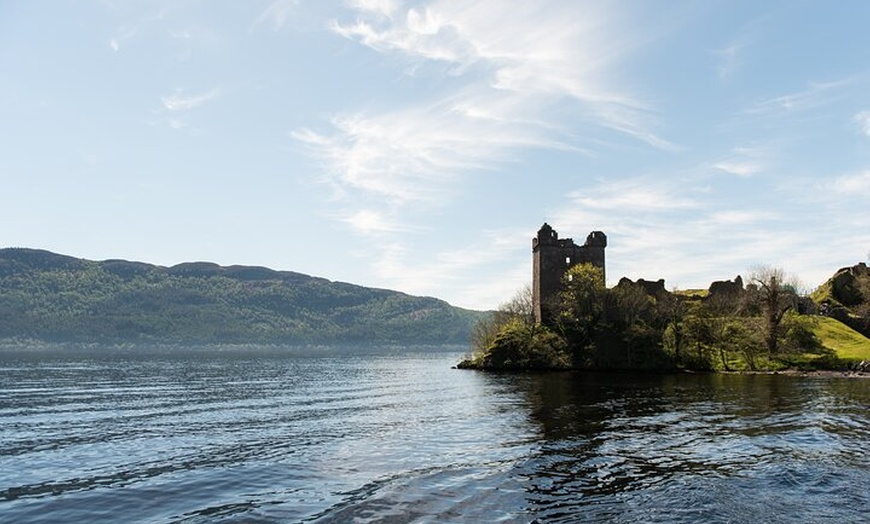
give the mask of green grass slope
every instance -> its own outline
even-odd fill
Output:
[[[834,319],[826,317],[819,317],[817,326],[814,331],[824,347],[833,351],[838,359],[851,362],[870,361],[870,340],[853,329]]]
[[[870,362],[870,339],[846,325],[836,319],[820,316],[813,319],[812,330],[820,343],[821,347],[811,352],[783,354],[771,368],[775,369],[822,370],[838,370],[855,369],[856,365],[864,361]]]

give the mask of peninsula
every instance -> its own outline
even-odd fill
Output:
[[[615,287],[605,287],[605,251],[608,239],[602,231],[592,231],[581,246],[569,238],[560,239],[557,232],[545,222],[532,241],[532,285],[475,326],[471,355],[457,366],[461,368],[496,370],[557,369],[744,371],[815,370],[819,369],[870,371],[870,270],[865,263],[838,270],[832,278],[809,296],[800,295],[797,284],[776,267],[758,267],[744,283],[743,277],[714,282],[705,290],[667,291],[664,280],[620,279]]]

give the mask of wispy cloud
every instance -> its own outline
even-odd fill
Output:
[[[720,78],[726,78],[731,77],[742,64],[742,58],[744,50],[748,45],[742,38],[729,44],[723,48],[712,51],[719,60],[717,71]]]
[[[740,226],[751,226],[763,222],[767,222],[778,219],[777,213],[770,211],[746,210],[727,210],[715,212],[709,215],[709,221],[717,227]]]
[[[765,157],[768,155],[766,149],[757,147],[737,147],[733,149],[731,156],[713,163],[712,167],[730,174],[742,177],[750,177],[762,171],[765,167]]]
[[[818,285],[843,263],[844,254],[860,257],[865,254],[870,241],[870,220],[864,210],[870,194],[870,169],[835,176],[803,177],[788,176],[789,184],[779,185],[773,175],[767,188],[754,181],[755,192],[736,199],[723,197],[722,192],[733,182],[703,178],[710,166],[700,165],[696,170],[677,177],[664,178],[652,175],[619,181],[602,180],[567,196],[564,203],[552,211],[547,220],[564,236],[580,236],[580,242],[591,229],[602,229],[608,236],[608,281],[612,286],[620,277],[666,279],[668,287],[707,287],[711,281],[734,276],[759,263],[777,266],[798,274],[811,286]],[[704,180],[710,187],[693,184],[691,180]],[[844,222],[851,226],[844,232]]]
[[[120,50],[122,45],[128,40],[132,38],[136,35],[138,31],[136,28],[132,28],[122,27],[117,32],[111,39],[110,37],[109,45],[112,50],[116,52]]]
[[[445,63],[454,67],[454,73],[464,73],[473,66],[487,74],[470,76],[468,81],[529,98],[542,97],[553,100],[569,98],[582,105],[585,113],[600,125],[608,126],[657,146],[667,143],[649,130],[650,105],[640,97],[626,91],[612,78],[614,65],[629,52],[639,39],[615,14],[595,3],[563,4],[540,2],[519,5],[501,0],[487,0],[471,3],[459,0],[440,0],[420,7],[401,10],[392,2],[376,12],[384,16],[374,19],[365,16],[371,9],[361,9],[355,22],[347,24],[336,22],[332,26],[337,33],[381,52],[399,52],[413,60]]]
[[[732,277],[756,262],[788,266],[792,259],[784,259],[784,254],[794,252],[806,243],[803,232],[790,229],[793,217],[769,205],[782,197],[772,191],[759,202],[745,201],[735,202],[722,199],[718,192],[688,182],[692,177],[667,179],[651,176],[619,181],[603,181],[567,196],[565,203],[553,211],[550,219],[564,236],[578,235],[581,242],[592,229],[602,229],[608,236],[608,282],[614,285],[623,275],[632,278],[665,278],[669,287],[706,287],[713,280]],[[707,169],[701,166],[698,173],[702,173]]]
[[[402,3],[400,0],[349,0],[348,4],[351,8],[361,12],[365,12],[388,18],[392,18],[394,14],[398,11]]]
[[[856,122],[859,128],[864,135],[870,137],[870,110],[865,110],[856,114],[853,118],[854,122]]]
[[[671,211],[685,209],[693,209],[702,205],[697,200],[678,193],[661,185],[650,179],[641,178],[608,183],[599,185],[594,191],[573,192],[567,196],[574,204],[589,210],[602,209],[606,210],[623,209],[630,209],[634,212],[665,210]]]
[[[128,41],[138,37],[143,33],[148,33],[153,24],[163,22],[167,16],[176,6],[170,2],[156,6],[152,3],[128,3],[124,2],[117,5],[109,4],[113,11],[119,11],[126,15],[127,21],[120,26],[109,40],[108,46],[114,51],[119,52]]]
[[[293,11],[299,4],[299,0],[275,0],[258,16],[252,25],[251,29],[264,24],[271,25],[272,29],[276,31],[282,28]]]
[[[747,161],[724,160],[716,163],[713,167],[722,171],[735,175],[743,177],[747,177],[755,174],[761,170],[761,166],[757,162]]]
[[[307,146],[330,174],[330,181],[347,192],[385,198],[393,207],[421,201],[436,202],[443,198],[457,177],[470,171],[492,168],[515,157],[520,150],[531,148],[559,148],[585,154],[584,135],[592,136],[603,130],[662,149],[675,149],[674,145],[655,133],[656,109],[641,97],[622,89],[614,76],[616,64],[631,51],[636,31],[601,4],[541,2],[518,4],[500,0],[465,1],[447,0],[424,2],[413,7],[387,0],[357,0],[348,4],[355,14],[354,21],[332,23],[334,32],[378,52],[395,55],[408,60],[416,74],[449,75],[455,88],[440,98],[413,101],[384,112],[351,112],[332,118],[330,130],[298,129],[292,136]]]
[[[866,170],[859,173],[843,175],[834,178],[830,183],[830,189],[839,195],[840,198],[847,196],[863,198],[870,196],[870,170]]]
[[[373,263],[373,269],[379,279],[391,287],[404,290],[413,294],[431,294],[433,290],[448,291],[451,295],[463,297],[456,304],[461,306],[481,309],[492,308],[512,295],[530,279],[530,244],[531,236],[528,231],[513,230],[481,231],[480,240],[472,247],[429,252],[422,258],[404,242],[398,240],[381,244]],[[483,275],[470,288],[462,275],[470,271],[478,271]],[[515,260],[522,260],[518,265]]]
[[[794,113],[822,107],[833,101],[838,95],[839,90],[850,83],[849,79],[829,82],[812,82],[803,90],[759,101],[746,112],[750,114]]]
[[[364,235],[380,235],[386,233],[394,233],[408,230],[395,220],[379,210],[371,209],[362,209],[340,219],[353,230]]]
[[[184,95],[180,90],[173,94],[161,97],[161,101],[165,109],[171,111],[187,111],[195,108],[217,98],[220,94],[220,90],[216,88],[204,93],[193,95]]]
[[[331,135],[304,128],[293,133],[295,138],[308,146],[324,163],[333,182],[348,191],[358,191],[386,199],[392,205],[401,205],[413,202],[438,202],[447,192],[446,183],[456,178],[459,173],[471,170],[492,168],[499,162],[509,161],[514,150],[530,147],[570,148],[547,134],[547,130],[525,118],[522,111],[510,106],[510,101],[502,99],[489,100],[464,93],[458,97],[445,100],[429,106],[420,106],[377,115],[358,114],[333,118],[334,129]]]
[[[746,22],[740,27],[735,36],[722,47],[713,50],[712,54],[717,60],[716,70],[720,79],[725,80],[735,75],[748,61],[747,55],[751,47],[758,43],[769,31],[769,26],[774,17],[770,15],[763,15]]]

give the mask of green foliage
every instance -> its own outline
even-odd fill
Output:
[[[542,370],[567,369],[571,367],[571,361],[565,340],[555,332],[544,326],[526,323],[515,319],[502,326],[489,347],[474,359],[460,364],[460,367],[471,367],[492,370]]]
[[[479,318],[472,328],[471,339],[472,354],[478,356],[486,352],[504,326],[516,321],[528,325],[534,324],[534,318],[531,287],[527,286],[517,292],[512,299],[501,305],[497,311],[485,314]]]
[[[761,350],[762,346],[758,337],[759,331],[757,319],[751,318],[729,317],[721,325],[717,347],[721,366],[716,368],[726,370],[747,368],[751,370],[761,369],[762,359],[767,356]]]
[[[762,330],[764,342],[767,348],[768,354],[772,356],[778,354],[780,341],[784,333],[782,323],[786,314],[797,306],[797,295],[796,290],[799,286],[794,279],[788,280],[781,269],[767,266],[761,266],[754,271],[750,278],[757,288],[753,295],[765,319]]]
[[[607,290],[604,284],[603,270],[590,264],[578,264],[567,270],[562,279],[563,289],[559,296],[558,313],[555,319],[555,326],[570,343],[572,352],[581,360],[589,360],[588,352],[594,345],[596,339],[606,326],[604,317],[607,298]]]
[[[663,346],[664,332],[671,323],[678,323],[671,308],[670,297],[666,295],[651,295],[638,283],[622,282],[607,292],[605,300],[608,337],[599,336],[596,345],[596,355],[594,360],[598,366],[633,369],[650,369],[673,368],[672,357],[666,353]]]
[[[833,305],[840,306],[840,302],[834,298],[834,294],[832,280],[829,279],[810,294],[810,297],[815,303],[820,304],[825,303]]]
[[[580,264],[570,269],[564,277],[559,312],[553,327],[567,340],[575,367],[595,369],[668,369],[674,367],[674,357],[663,348],[664,331],[673,324],[672,340],[679,343],[682,332],[682,307],[673,297],[666,293],[661,296],[649,294],[643,286],[633,283],[622,283],[612,289],[605,288],[603,274],[600,269],[588,264]]]
[[[789,313],[784,319],[782,324],[783,338],[781,346],[781,351],[787,353],[816,353],[823,349],[822,341],[816,333],[819,322],[817,317]]]
[[[22,338],[63,342],[258,343],[466,343],[473,324],[483,313],[455,308],[440,300],[335,282],[290,272],[240,266],[224,267],[206,263],[184,264],[168,268],[127,261],[92,262],[35,250],[0,249],[0,339]]]
[[[558,302],[549,305],[551,317],[546,327],[533,325],[526,314],[528,303],[520,301],[525,307],[505,307],[482,323],[475,356],[460,366],[493,369],[561,369],[565,367],[596,369],[664,369],[723,370],[838,369],[870,358],[870,340],[831,318],[819,318],[796,313],[813,310],[797,296],[798,284],[777,268],[761,267],[751,276],[752,285],[725,293],[667,293],[660,284],[623,279],[615,288],[605,289],[602,271],[586,263],[570,268],[564,276]],[[870,281],[865,286],[861,272],[867,268],[857,267],[853,288],[870,298]]]

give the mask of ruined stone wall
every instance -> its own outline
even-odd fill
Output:
[[[744,291],[744,284],[741,276],[737,275],[733,281],[728,280],[724,281],[716,281],[712,282],[709,288],[709,296],[729,296],[733,297],[741,295]]]
[[[635,282],[626,277],[622,277],[617,284],[615,288],[636,286],[643,290],[646,295],[658,298],[672,294],[665,289],[665,279],[660,279],[656,281],[649,281],[641,278]]]

